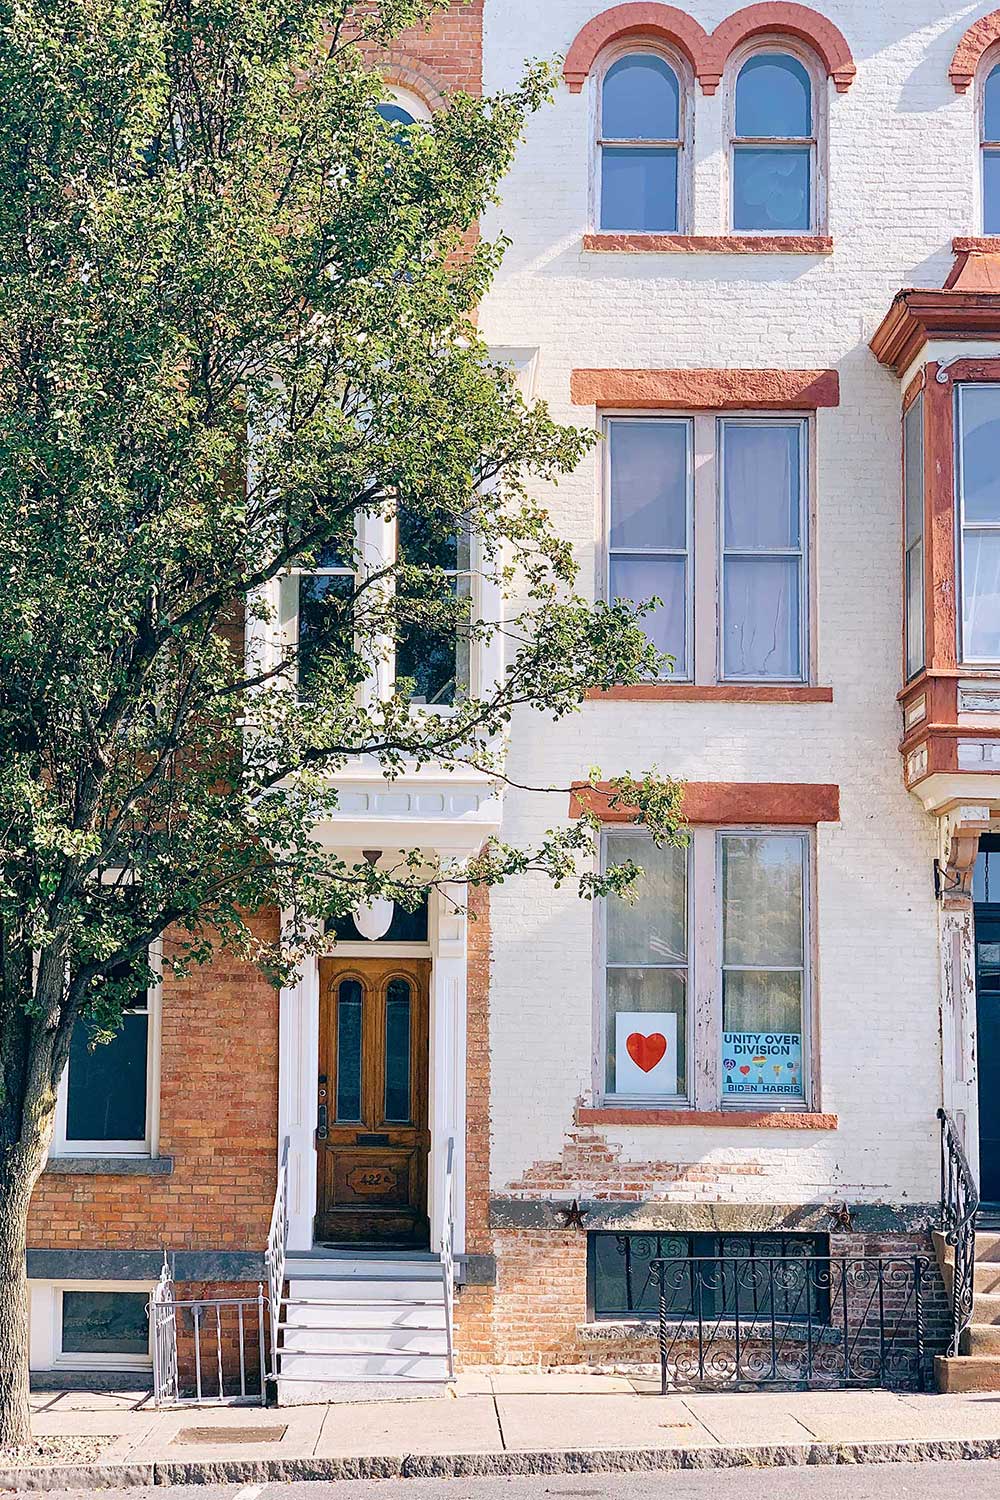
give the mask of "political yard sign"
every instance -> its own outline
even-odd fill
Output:
[[[722,1043],[723,1099],[765,1097],[785,1097],[799,1099],[803,1097],[802,1038],[800,1034],[772,1033],[724,1032]]]

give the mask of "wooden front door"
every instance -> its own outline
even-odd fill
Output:
[[[427,1121],[429,959],[323,959],[321,963],[317,1149],[318,1155],[318,1190],[315,1236],[320,1243],[423,1245],[428,1244],[427,1165],[430,1140]]]

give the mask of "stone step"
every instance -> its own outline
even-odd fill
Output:
[[[992,1293],[977,1293],[974,1297],[970,1322],[974,1325],[983,1325],[996,1326],[1000,1325],[1000,1294]]]
[[[397,1256],[360,1256],[349,1258],[342,1256],[324,1256],[314,1254],[288,1256],[285,1263],[285,1279],[301,1276],[319,1276],[332,1279],[440,1280],[442,1273],[440,1260],[435,1257],[418,1258]]]
[[[993,1355],[1000,1356],[1000,1327],[986,1324],[972,1323],[963,1333],[960,1345],[960,1353],[964,1355]]]
[[[279,1378],[276,1383],[277,1406],[351,1403],[399,1400],[410,1402],[422,1399],[438,1399],[447,1394],[449,1387],[447,1381],[425,1381],[382,1379],[346,1380],[334,1382],[295,1377]]]
[[[957,1357],[936,1356],[934,1364],[937,1389],[943,1393],[958,1393],[988,1391],[1000,1391],[1000,1355],[973,1356],[961,1355]]]
[[[369,1304],[359,1304],[344,1302],[285,1302],[281,1327],[329,1329],[442,1330],[447,1326],[444,1302],[415,1304],[389,1302],[383,1299]]]
[[[289,1297],[292,1301],[355,1302],[391,1301],[412,1305],[417,1303],[444,1304],[444,1289],[439,1267],[435,1278],[341,1277],[295,1274],[288,1277]]]
[[[337,1352],[297,1351],[279,1352],[279,1377],[328,1382],[390,1380],[401,1383],[447,1382],[449,1378],[447,1359],[444,1354],[415,1354],[372,1351],[368,1353],[345,1349]]]
[[[447,1335],[445,1329],[409,1328],[387,1328],[379,1329],[296,1327],[284,1326],[281,1352],[283,1361],[291,1351],[341,1358],[347,1353],[356,1353],[361,1356],[374,1354],[447,1357]]]

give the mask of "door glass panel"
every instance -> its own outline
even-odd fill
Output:
[[[337,1052],[336,1119],[356,1123],[361,1121],[362,1067],[362,1026],[363,1000],[361,983],[354,979],[344,979],[338,987],[337,1014]]]
[[[411,986],[405,979],[395,978],[388,983],[386,994],[385,1098],[385,1122],[408,1122],[411,1117],[410,1078],[411,998]]]

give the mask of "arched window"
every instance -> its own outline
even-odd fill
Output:
[[[983,233],[987,235],[1000,235],[1000,62],[995,61],[986,77],[983,87],[981,121],[982,178],[983,204]]]
[[[646,232],[676,232],[680,226],[680,191],[682,172],[684,98],[678,73],[662,55],[642,50],[618,58],[608,68],[601,83],[598,131],[599,175],[599,227],[603,230]]]
[[[414,115],[402,105],[396,102],[385,102],[377,106],[377,112],[387,123],[403,127],[409,126],[416,123]]]
[[[814,90],[809,70],[797,56],[778,51],[756,52],[741,65],[736,80],[731,159],[731,206],[733,231],[771,233],[816,232],[816,168],[817,140]]]

